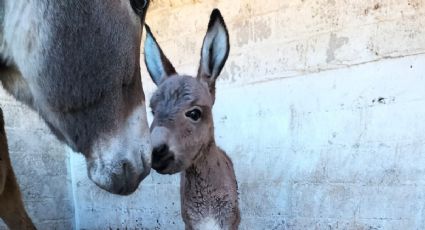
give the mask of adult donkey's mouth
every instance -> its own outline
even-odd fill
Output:
[[[138,187],[141,181],[150,173],[151,165],[151,150],[150,139],[147,123],[145,117],[146,115],[144,106],[140,106],[127,119],[124,124],[120,126],[122,130],[112,137],[100,139],[93,147],[93,153],[91,157],[87,158],[89,178],[101,188],[115,194],[126,195],[133,193]]]

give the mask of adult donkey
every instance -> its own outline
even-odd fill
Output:
[[[149,174],[151,147],[145,108],[145,102],[140,73],[139,60],[140,43],[145,14],[150,0],[0,0],[0,18],[1,22],[0,45],[0,80],[7,91],[39,113],[57,138],[69,145],[74,150],[85,155],[89,178],[100,187],[112,193],[124,195],[134,192],[143,178]]]

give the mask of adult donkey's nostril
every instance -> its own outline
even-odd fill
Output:
[[[125,161],[121,162],[120,167],[121,165],[121,173],[119,174],[114,174],[112,178],[113,183],[114,185],[114,189],[116,194],[124,195],[128,195],[134,192],[137,188],[140,181],[140,176],[136,173],[134,168],[130,162],[125,160]]]
[[[124,178],[128,178],[130,175],[131,174],[130,167],[129,167],[127,162],[124,162],[122,165],[123,174]]]

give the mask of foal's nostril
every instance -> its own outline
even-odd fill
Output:
[[[168,146],[165,144],[163,144],[153,148],[152,156],[153,154],[153,156],[161,158],[162,157],[166,155],[168,151]]]

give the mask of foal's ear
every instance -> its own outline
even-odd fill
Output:
[[[146,38],[144,46],[144,50],[145,62],[148,71],[154,83],[158,85],[165,79],[176,74],[175,69],[166,56],[165,56],[151,32],[150,27],[145,23],[146,33]]]
[[[201,58],[200,65],[198,71],[198,79],[207,83],[213,96],[215,92],[215,82],[221,71],[226,61],[229,54],[230,45],[229,44],[229,37],[228,33],[223,17],[218,9],[214,9],[211,14],[207,32],[203,41],[203,44],[201,52]]]

